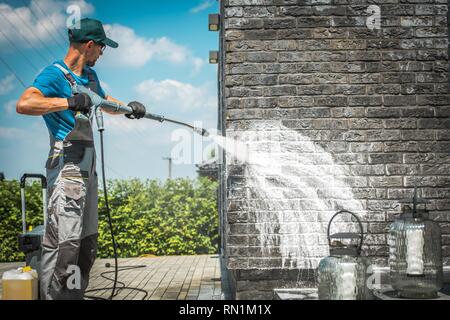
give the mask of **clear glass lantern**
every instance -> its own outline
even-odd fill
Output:
[[[425,299],[426,298],[436,298],[443,285],[443,271],[441,247],[441,231],[439,226],[436,222],[429,220],[428,213],[426,206],[427,201],[417,197],[417,189],[415,188],[413,199],[406,199],[401,201],[404,205],[402,214],[390,225],[389,236],[389,260],[391,285],[398,293],[400,297]],[[424,205],[424,209],[418,209],[418,205]],[[407,206],[406,203],[412,203],[414,207]]]
[[[330,248],[330,255],[320,261],[318,269],[318,283],[319,285],[318,292],[320,300],[362,300],[369,299],[370,295],[366,285],[368,264],[366,259],[360,256],[364,235],[361,221],[356,214],[343,210],[335,214],[330,221],[328,226],[327,235]],[[356,218],[360,229],[360,233],[338,233],[330,235],[331,224],[337,215],[348,213]]]

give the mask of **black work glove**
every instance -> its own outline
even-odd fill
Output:
[[[126,117],[130,119],[139,119],[144,117],[146,113],[146,109],[144,105],[139,102],[135,101],[128,103],[128,106],[132,108],[133,111],[132,114],[125,114]]]
[[[86,93],[82,93],[80,94],[76,94],[73,96],[67,99],[68,101],[68,109],[74,111],[74,112],[78,112],[78,111],[86,114],[89,113],[91,108],[92,104],[91,98]]]

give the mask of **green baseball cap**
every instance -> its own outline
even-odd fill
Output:
[[[76,23],[68,29],[69,39],[72,42],[85,42],[91,40],[97,43],[109,46],[113,48],[117,48],[119,46],[118,43],[108,38],[105,33],[102,23],[98,20],[88,18],[84,18],[79,21],[79,25]]]

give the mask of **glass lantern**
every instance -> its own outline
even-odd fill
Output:
[[[443,271],[441,247],[441,231],[439,226],[436,222],[429,220],[428,213],[426,206],[427,201],[417,197],[417,188],[415,188],[413,199],[406,199],[401,201],[404,205],[402,214],[390,225],[389,238],[389,254],[390,276],[392,286],[398,293],[400,297],[417,299],[436,298],[443,285]],[[407,206],[406,203],[413,203],[413,208]],[[424,205],[424,209],[416,208],[422,204]]]
[[[320,300],[362,300],[369,299],[370,295],[366,285],[368,264],[366,259],[360,256],[364,236],[361,222],[357,215],[348,211],[342,210],[335,214],[330,221],[328,225],[327,235],[330,248],[330,256],[325,258],[320,261],[318,269],[318,280],[319,286],[318,291]],[[338,233],[330,235],[330,226],[337,215],[348,213],[356,218],[360,229],[360,233]]]

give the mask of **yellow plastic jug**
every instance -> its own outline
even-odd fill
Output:
[[[3,300],[38,300],[38,276],[37,272],[30,267],[25,267],[23,268],[15,269],[5,272],[2,277],[3,295]]]

